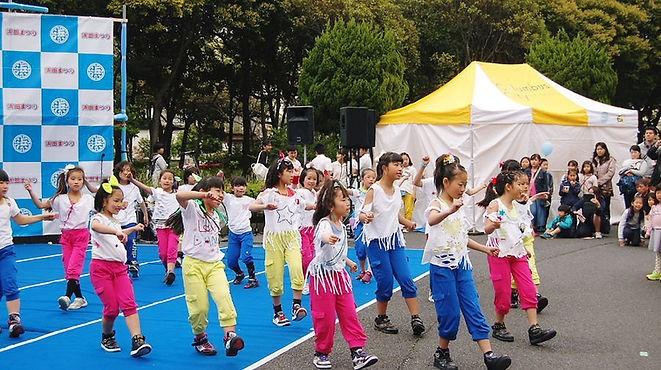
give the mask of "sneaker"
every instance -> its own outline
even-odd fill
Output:
[[[324,354],[316,353],[313,359],[313,363],[317,369],[328,369],[332,368],[332,366],[328,355]]]
[[[292,317],[293,321],[299,321],[306,317],[307,315],[307,310],[299,304],[294,304],[292,310]]]
[[[116,341],[115,336],[115,331],[113,330],[114,331],[110,334],[103,334],[102,332],[102,336],[101,347],[107,352],[120,352],[121,348],[120,347]]]
[[[548,298],[545,297],[538,293],[537,292],[536,298],[537,296],[537,313],[541,313],[548,305],[549,301]]]
[[[496,322],[492,327],[492,337],[499,340],[507,342],[513,342],[514,338],[512,334],[508,331],[504,323],[500,323]]]
[[[458,370],[458,366],[454,363],[450,356],[449,349],[444,350],[438,347],[434,355],[434,367],[445,370]]]
[[[657,281],[661,280],[661,273],[659,272],[653,272],[650,274],[646,275],[647,280],[653,281]]]
[[[87,307],[88,303],[84,297],[80,297],[82,298],[75,298],[73,302],[69,305],[68,310],[77,310],[81,308]]]
[[[360,272],[356,278],[356,280],[361,281],[362,281],[363,278],[366,272],[361,272],[361,274]]]
[[[240,285],[245,278],[245,274],[243,273],[239,274],[238,273],[233,281],[233,284],[236,285]]]
[[[174,282],[176,278],[176,275],[173,273],[175,272],[166,272],[165,279],[164,277],[164,282],[167,286],[171,286]]]
[[[552,239],[555,237],[551,234],[549,233],[545,233],[540,236],[544,239]]]
[[[244,340],[240,337],[234,332],[228,332],[224,339],[226,354],[226,356],[230,356],[230,357],[238,355],[239,350],[243,349],[245,346]]]
[[[603,237],[602,233],[600,232],[596,232],[594,238],[597,239],[602,239]]]
[[[503,370],[508,368],[511,364],[511,360],[509,356],[505,355],[498,355],[491,351],[484,354],[484,362],[488,370]]]
[[[247,284],[243,286],[246,289],[256,288],[259,287],[259,283],[257,279],[255,278],[249,278]]]
[[[302,295],[306,295],[306,296],[310,294],[309,287],[309,283],[306,281],[302,290]]]
[[[423,322],[419,316],[417,315],[412,315],[411,320],[411,325],[413,332],[414,336],[420,337],[425,331],[426,330]]]
[[[152,348],[145,340],[144,336],[140,334],[133,336],[132,341],[132,348],[130,354],[132,357],[136,358],[144,356],[151,352]]]
[[[384,316],[376,316],[375,321],[374,328],[378,331],[388,334],[398,334],[398,328],[397,328],[392,324],[387,315],[382,315]]]
[[[363,350],[361,347],[352,352],[352,361],[354,370],[362,369],[373,365],[378,362],[378,357],[371,355]]]
[[[547,341],[555,337],[557,333],[554,329],[542,329],[538,324],[531,326],[528,330],[529,338],[531,345],[536,345],[543,342]]]
[[[71,301],[69,297],[65,296],[62,296],[58,298],[58,304],[60,309],[64,311],[67,311],[69,306],[71,303]]]
[[[136,261],[132,261],[128,266],[128,271],[133,279],[135,279],[139,278],[139,263]]]
[[[19,314],[11,314],[10,313],[8,322],[9,336],[11,338],[17,338],[22,334],[25,332]]]
[[[519,297],[518,290],[514,289],[511,292],[511,303],[510,307],[514,309],[519,308]]]
[[[366,271],[364,275],[361,280],[364,284],[368,284],[371,282],[372,276],[373,276],[371,271]]]
[[[279,311],[278,313],[274,315],[273,319],[273,323],[277,326],[281,327],[288,326],[291,324],[290,320],[286,317],[283,311]]]
[[[428,296],[428,301],[434,303],[434,300],[432,291],[430,288]]]
[[[192,344],[197,352],[203,355],[208,356],[213,356],[217,354],[217,351],[212,343],[208,341],[207,333],[202,333],[195,336]]]

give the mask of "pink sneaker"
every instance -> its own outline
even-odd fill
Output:
[[[366,271],[361,279],[361,281],[365,284],[369,284],[371,281],[373,275],[372,275],[371,271]]]

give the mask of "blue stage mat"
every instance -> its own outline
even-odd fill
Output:
[[[18,339],[9,339],[6,330],[6,304],[0,303],[0,321],[3,331],[0,335],[0,364],[8,369],[50,369],[54,366],[69,369],[137,369],[148,368],[169,369],[221,367],[225,369],[241,369],[253,366],[279,350],[311,334],[313,325],[309,317],[282,329],[272,324],[272,307],[264,273],[264,250],[258,246],[252,250],[261,286],[247,291],[240,286],[231,286],[232,296],[238,315],[237,331],[245,340],[246,346],[237,357],[226,357],[222,348],[222,330],[219,325],[216,308],[212,302],[210,309],[208,333],[210,339],[219,349],[219,356],[207,357],[197,354],[191,345],[192,335],[187,319],[187,312],[180,275],[171,287],[166,287],[162,282],[164,270],[158,259],[157,247],[153,245],[140,245],[141,276],[134,284],[143,333],[153,347],[153,352],[145,358],[134,359],[129,356],[130,337],[123,318],[119,316],[114,326],[123,352],[107,353],[100,348],[102,305],[93,290],[88,276],[89,252],[80,285],[90,305],[78,311],[64,312],[58,309],[57,298],[66,291],[59,244],[16,245],[21,294],[22,318],[27,332]],[[368,285],[356,282],[353,290],[359,307],[374,299],[375,281]],[[420,263],[422,250],[407,250],[411,272],[414,277],[421,277],[429,270]],[[291,290],[286,289],[282,307],[289,307],[291,303]],[[303,305],[309,309],[309,297],[303,296]],[[232,280],[235,274],[227,268],[228,280]],[[289,287],[287,274],[284,286]],[[356,259],[351,250],[349,258]]]

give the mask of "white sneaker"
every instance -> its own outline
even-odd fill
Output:
[[[596,232],[595,235],[595,239],[602,239],[603,237],[601,233],[602,232]]]
[[[431,289],[429,290],[428,301],[434,303],[434,300],[433,295]]]
[[[68,310],[78,310],[78,309],[86,307],[88,304],[85,298],[75,298],[73,302],[68,306]]]
[[[71,302],[70,298],[66,296],[62,296],[58,298],[58,304],[60,309],[65,311],[68,310],[69,306],[70,306]]]
[[[302,290],[302,295],[309,295],[309,284],[310,283],[306,282]]]

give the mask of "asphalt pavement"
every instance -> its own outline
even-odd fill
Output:
[[[558,330],[557,338],[538,346],[529,346],[525,313],[520,310],[512,310],[505,321],[515,338],[512,344],[491,339],[495,352],[508,354],[512,359],[512,369],[661,369],[661,283],[647,281],[644,276],[652,271],[654,254],[644,247],[619,247],[613,235],[600,240],[565,239],[549,240],[537,239],[535,244],[538,269],[542,280],[539,292],[549,298],[550,304],[539,317],[540,325]],[[433,353],[438,343],[436,315],[433,304],[427,301],[430,278],[426,277],[417,282],[422,311],[421,316],[428,329],[422,338],[413,337],[405,304],[399,292],[394,295],[389,308],[389,317],[400,329],[399,335],[387,335],[373,330],[373,320],[376,314],[374,304],[358,313],[369,338],[366,349],[381,360],[370,369],[433,369]],[[451,354],[460,369],[485,369],[477,344],[472,343],[463,320],[457,340],[451,343]],[[314,342],[310,339],[289,350],[262,367],[266,369],[313,369]],[[480,296],[482,309],[490,323],[494,320],[493,290],[489,277],[485,255],[471,250],[475,279]],[[349,352],[338,326],[335,337],[335,347],[331,357],[333,369],[352,369]],[[419,233],[407,233],[406,237],[409,248],[424,248],[424,236]],[[476,241],[485,242],[485,236],[477,236]]]

